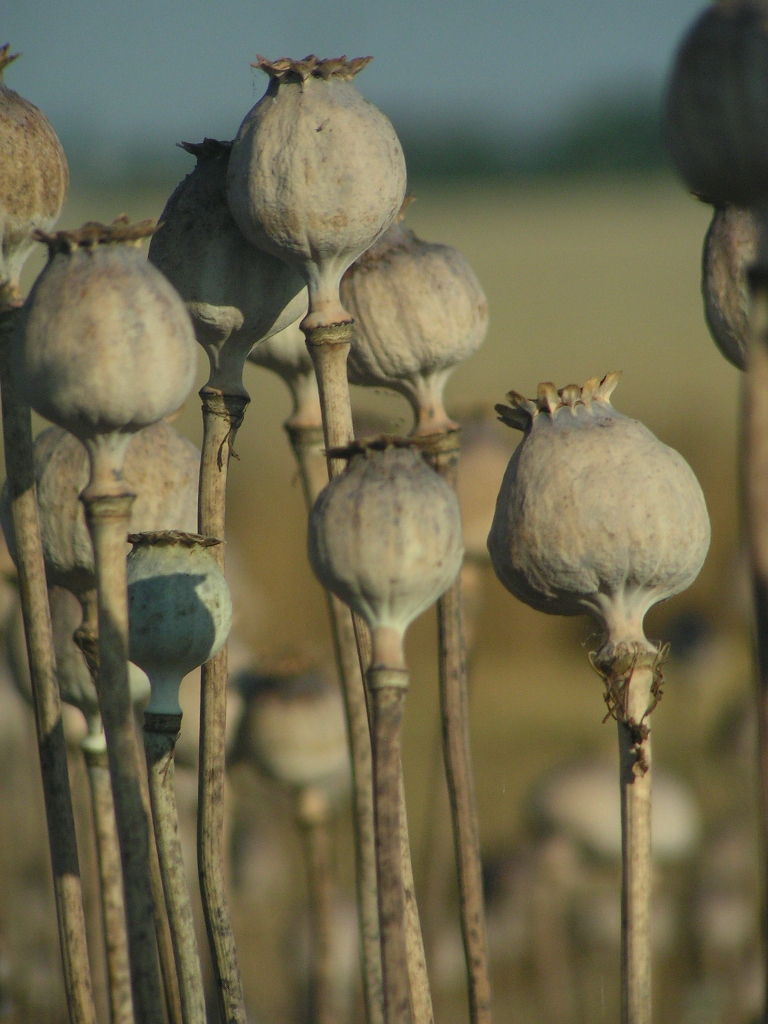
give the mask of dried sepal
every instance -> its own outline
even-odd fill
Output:
[[[134,244],[138,245],[153,234],[159,226],[158,221],[151,219],[130,224],[126,215],[122,215],[108,225],[93,221],[87,222],[77,229],[56,231],[50,233],[39,230],[34,231],[32,237],[47,246],[51,256],[59,252],[72,253],[79,248],[92,249],[100,245],[113,244]]]
[[[176,145],[180,148],[199,159],[207,159],[221,157],[228,157],[232,147],[232,141],[223,141],[205,137],[201,143],[191,143],[183,141]]]
[[[538,415],[543,412],[553,417],[562,409],[568,409],[574,414],[578,404],[590,409],[592,401],[610,405],[610,398],[621,376],[621,371],[612,371],[602,378],[591,377],[580,387],[575,384],[570,384],[559,390],[550,382],[539,383],[536,399],[528,399],[513,390],[506,395],[511,406],[500,404],[494,406],[500,421],[515,429],[526,430]]]
[[[12,54],[10,52],[10,43],[7,43],[0,48],[0,81],[2,81],[2,75],[6,68],[19,57],[22,56],[20,52]]]
[[[355,77],[373,58],[369,56],[347,60],[346,55],[336,58],[321,59],[312,54],[301,60],[295,60],[287,57],[272,61],[258,54],[257,59],[251,66],[268,74],[270,78],[280,81],[306,81],[312,77],[322,78],[326,81],[333,77],[348,81]]]

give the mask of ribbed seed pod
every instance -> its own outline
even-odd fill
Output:
[[[676,57],[667,93],[665,131],[668,148],[679,171],[691,190],[716,206],[731,204],[746,207],[764,203],[768,198],[768,105],[765,97],[768,78],[768,3],[764,0],[728,0],[711,4],[701,15],[683,39]]]
[[[229,391],[242,389],[242,366],[252,346],[285,328],[306,311],[306,291],[301,277],[281,260],[249,244],[234,221],[227,203],[227,167],[232,143],[206,139],[200,144],[181,143],[182,147],[197,158],[196,168],[179,184],[166,205],[149,248],[149,260],[160,269],[188,304],[198,339],[208,355],[211,366],[210,386]]]
[[[488,326],[488,305],[480,283],[466,259],[452,246],[425,242],[401,222],[396,222],[348,269],[341,283],[341,300],[355,319],[356,329],[347,363],[350,383],[391,388],[404,395],[413,408],[416,423],[414,434],[433,434],[457,427],[444,412],[443,395],[445,384],[456,365],[474,353],[485,338]]]
[[[374,634],[374,665],[403,669],[402,639],[409,624],[438,598],[459,572],[463,553],[460,514],[455,493],[424,461],[418,450],[403,440],[386,438],[348,448],[350,460],[347,471],[332,481],[320,495],[312,511],[309,524],[309,558],[320,583],[364,617]]]
[[[758,247],[758,226],[754,215],[750,210],[728,206],[716,210],[704,241],[702,276],[702,289],[706,320],[711,334],[721,352],[733,365],[742,370],[746,370],[746,354],[748,337],[750,301],[748,279],[748,270],[756,260]]]
[[[690,467],[679,454],[659,441],[644,425],[617,412],[608,401],[620,375],[611,373],[602,380],[593,377],[581,388],[572,384],[558,392],[552,384],[541,384],[537,400],[527,400],[511,391],[512,407],[497,406],[502,421],[526,433],[510,462],[500,490],[488,547],[498,578],[517,597],[539,610],[562,615],[591,614],[604,629],[607,644],[636,643],[647,645],[643,630],[644,613],[654,604],[684,590],[696,578],[709,548],[710,526],[702,491]]]
[[[80,494],[88,482],[90,473],[87,454],[82,444],[69,432],[54,426],[38,434],[34,448],[34,471],[40,515],[44,557],[49,584],[64,587],[80,596],[96,586],[93,549]],[[184,438],[168,423],[162,421],[143,429],[131,437],[126,453],[124,476],[126,484],[136,497],[131,510],[130,529],[134,532],[169,530],[195,531],[197,515],[197,492],[200,455],[195,446]],[[15,561],[15,548],[7,488],[4,487],[0,501],[0,520],[12,556]]]
[[[68,166],[63,149],[49,121],[41,111],[4,84],[3,75],[6,69],[20,54],[9,54],[10,46],[0,46],[0,306],[18,299],[19,279],[23,265],[34,244],[33,234],[36,229],[47,231],[53,227],[62,209],[69,182]]]
[[[343,271],[381,234],[399,210],[405,193],[405,166],[401,146],[389,120],[358,93],[351,81],[371,58],[319,60],[311,55],[300,62],[286,58],[273,62],[260,58],[254,66],[268,73],[270,81],[266,94],[248,114],[240,127],[229,162],[228,203],[241,230],[250,241],[294,265],[304,276],[309,288],[309,313],[303,324],[307,329],[349,322],[349,313],[340,306],[338,288]]]

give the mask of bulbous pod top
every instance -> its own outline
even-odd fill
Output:
[[[291,392],[294,408],[287,425],[299,427],[304,426],[322,427],[322,418],[319,394],[313,363],[307,348],[304,335],[297,321],[254,347],[248,356],[250,362],[273,371],[283,378]]]
[[[49,584],[65,587],[79,596],[96,587],[93,549],[83,506],[79,496],[89,479],[88,456],[82,444],[71,434],[59,427],[52,427],[40,433],[34,443],[34,468],[44,560]],[[174,529],[193,532],[197,525],[197,497],[200,454],[195,446],[177,433],[173,426],[162,421],[132,435],[127,448],[124,469],[124,482],[136,496],[131,511],[130,530],[140,532]],[[8,490],[5,484],[0,499],[0,520],[12,558],[17,560]]]
[[[232,143],[206,139],[200,144],[180,144],[198,159],[196,167],[176,188],[166,205],[149,246],[149,260],[168,278],[188,305],[200,343],[207,352],[211,365],[210,386],[242,392],[242,368],[251,346],[283,329],[306,312],[306,290],[301,276],[281,260],[248,243],[231,215],[227,201],[227,167]]]
[[[130,434],[169,415],[183,403],[195,379],[197,350],[193,329],[182,300],[161,273],[141,255],[137,245],[155,229],[151,222],[130,226],[123,220],[106,227],[93,222],[76,231],[36,236],[49,246],[49,259],[26,303],[16,341],[16,370],[21,389],[32,407],[43,416],[68,430],[85,443],[104,493],[121,493],[120,466]]]
[[[671,74],[666,101],[665,128],[667,146],[679,172],[691,190],[716,206],[731,204],[743,207],[761,205],[768,199],[768,0],[721,0],[710,5],[695,22],[680,45]]]
[[[593,377],[581,388],[572,384],[558,392],[552,384],[540,384],[538,400],[527,400],[511,391],[512,407],[496,406],[502,421],[526,432],[511,459],[500,490],[487,546],[498,578],[516,596],[536,609],[555,614],[591,614],[605,630],[607,642],[648,645],[643,632],[643,616],[652,605],[683,590],[696,578],[709,548],[710,526],[703,494],[694,474],[680,454],[660,442],[644,425],[617,412],[608,401],[620,375],[611,373],[602,380]]]
[[[82,608],[76,596],[63,587],[54,586],[49,589],[49,600],[56,666],[56,675],[62,700],[77,708],[85,717],[92,735],[101,736],[98,695],[84,654],[72,637],[82,622]],[[24,698],[32,705],[32,691],[20,603],[10,625],[7,641],[7,652],[14,683]],[[135,665],[129,663],[129,682],[132,700],[136,706],[143,708],[150,696],[150,685],[146,674]]]
[[[485,338],[488,326],[488,304],[481,286],[468,261],[452,246],[424,242],[400,221],[395,223],[351,266],[342,279],[341,300],[355,319],[356,329],[348,360],[349,381],[354,384],[388,387],[404,395],[413,408],[416,421],[415,435],[429,435],[457,427],[444,411],[443,398],[444,385],[457,364],[474,353]]]
[[[311,55],[300,62],[285,58],[272,63],[260,57],[255,65],[271,77],[267,92],[244,119],[232,148],[228,173],[228,201],[235,220],[250,241],[294,265],[304,276],[309,288],[309,312],[304,324],[308,329],[347,322],[352,318],[339,302],[338,285],[345,270],[384,231],[399,210],[405,194],[406,172],[401,145],[388,118],[358,93],[351,80],[371,58],[319,60]]]
[[[232,606],[228,587],[221,571],[208,548],[219,541],[176,531],[130,534],[129,540],[135,545],[128,558],[129,658],[146,672],[150,679],[152,693],[146,711],[158,714],[180,714],[179,689],[183,677],[213,657],[225,643],[231,626]]]
[[[721,352],[733,365],[742,370],[746,370],[746,354],[748,338],[750,297],[749,292],[748,271],[757,258],[758,244],[758,226],[752,211],[730,206],[715,211],[704,242],[702,273],[702,288],[706,320],[711,334]]]
[[[350,765],[344,708],[339,688],[331,685],[319,671],[295,663],[267,673],[243,673],[238,681],[238,689],[244,699],[244,709],[231,749],[230,761],[253,760],[271,777],[289,788],[321,787],[332,796],[346,795],[350,780]]]
[[[456,490],[461,511],[465,558],[477,562],[488,563],[487,537],[492,524],[498,491],[509,461],[511,448],[498,433],[500,429],[495,418],[491,419],[488,411],[483,412],[462,420],[461,449]]]
[[[460,570],[463,552],[459,506],[454,490],[426,464],[419,451],[403,439],[381,438],[334,452],[335,457],[349,457],[347,470],[332,480],[319,496],[309,518],[309,556],[314,572],[323,585],[365,618],[374,634],[374,667],[403,668],[402,638],[409,624],[444,593]]]
[[[19,301],[19,279],[23,265],[34,244],[33,233],[36,229],[51,230],[60,213],[68,190],[69,174],[65,154],[49,121],[39,109],[6,86],[3,81],[3,72],[20,54],[9,54],[9,44],[0,47],[0,306]]]

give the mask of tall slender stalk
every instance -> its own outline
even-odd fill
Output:
[[[91,984],[76,837],[53,648],[53,643],[33,472],[33,450],[30,408],[19,398],[10,366],[10,346],[15,317],[15,310],[0,310],[0,385],[6,469],[17,550],[19,585],[31,678],[34,710],[47,822],[65,989],[71,1024],[95,1024],[96,1019]]]
[[[100,896],[106,959],[110,1017],[111,1024],[133,1024],[134,1019],[131,992],[130,965],[126,929],[120,856],[106,747],[102,733],[88,734],[82,745],[89,782],[100,883]]]
[[[334,1024],[336,1017],[333,1002],[333,884],[331,846],[329,827],[330,809],[326,795],[318,788],[308,787],[298,793],[296,803],[296,817],[303,834],[313,942],[312,959],[311,1011],[309,1016],[313,1024]]]
[[[152,812],[165,900],[173,941],[184,1020],[185,1024],[205,1024],[206,1018],[204,989],[190,897],[187,887],[179,834],[175,789],[174,750],[181,722],[181,715],[145,713],[144,738]]]
[[[128,677],[128,624],[126,562],[126,543],[134,495],[127,493],[100,494],[89,486],[82,495],[95,556],[98,597],[99,668],[101,713],[105,731],[123,874],[134,1009],[137,1020],[149,1024],[163,1024],[162,994],[158,969],[154,927],[155,911],[150,869],[151,827],[142,795],[142,773]]]
[[[352,770],[352,790],[358,912],[360,928],[364,995],[368,1024],[383,1024],[383,993],[377,887],[375,833],[371,743],[367,703],[356,639],[352,611],[337,598],[326,592],[337,666],[345,705]],[[288,423],[286,427],[299,469],[308,511],[328,479],[327,465],[322,458],[323,435],[322,428],[305,425],[292,425]]]
[[[400,765],[400,783],[399,790],[400,806],[399,821],[404,901],[404,920],[411,1012],[413,1024],[434,1024],[434,1018],[425,951],[422,935],[420,919],[415,894],[402,765]]]
[[[490,1024],[492,1013],[492,997],[485,920],[479,826],[470,745],[466,656],[464,635],[461,574],[459,574],[438,602],[439,673],[444,759],[453,824],[455,855],[458,875],[462,934],[467,968],[470,1017],[472,1024]],[[429,437],[424,453],[439,474],[455,488],[457,476],[459,452],[459,431],[453,430]]]
[[[201,687],[198,822],[198,867],[202,902],[223,1024],[246,1024],[243,992],[225,886],[224,816],[226,697],[228,679],[227,648],[225,644],[217,655],[201,667]],[[234,439],[249,400],[244,394],[233,395],[207,386],[200,391],[203,411],[204,436],[200,472],[198,531],[203,536],[224,540],[227,472]],[[221,543],[211,551],[223,571],[225,558],[225,545]]]

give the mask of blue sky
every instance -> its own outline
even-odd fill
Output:
[[[314,52],[321,56],[374,54],[375,60],[360,76],[359,88],[392,116],[478,123],[492,131],[497,126],[536,133],[598,95],[660,87],[680,35],[703,5],[697,0],[505,0],[305,0],[291,4],[277,0],[71,0],[7,0],[2,20],[3,39],[25,55],[6,74],[6,83],[43,108],[59,132],[92,132],[94,140],[218,137],[232,136],[245,112],[262,93],[266,81],[248,67],[257,52],[273,57]]]

